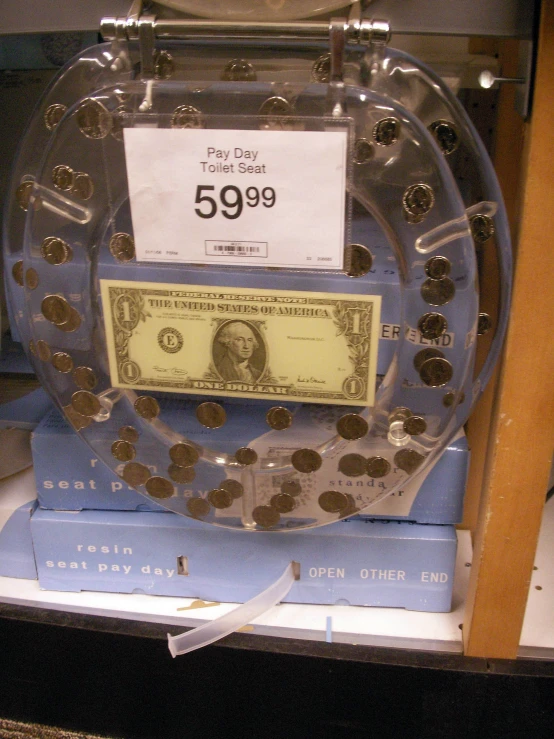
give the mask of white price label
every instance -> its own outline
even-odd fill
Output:
[[[288,131],[129,128],[124,130],[125,151],[136,254],[139,261],[287,267],[314,269],[342,269],[345,237],[345,204],[347,148],[347,131],[341,130],[320,132]]]

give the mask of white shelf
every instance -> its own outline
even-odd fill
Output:
[[[322,606],[287,604],[279,605],[243,630],[262,635],[377,646],[462,653],[461,628],[470,570],[471,544],[469,532],[459,531],[452,611],[448,613],[425,613],[392,608],[369,608],[345,606]],[[0,602],[84,614],[104,616],[187,627],[196,626],[220,616],[236,604],[217,604],[206,607],[193,607],[193,599],[135,594],[121,594],[90,592],[73,593],[41,590],[37,581],[0,577]],[[554,548],[554,499],[550,499],[545,509],[518,656],[549,659],[554,659],[554,565],[552,555]],[[1,482],[3,504],[8,505],[11,487],[18,488],[20,496],[22,483],[29,492],[28,500],[34,496],[34,477],[30,469]]]

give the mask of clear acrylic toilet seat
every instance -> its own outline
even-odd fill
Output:
[[[414,58],[397,50],[380,46],[367,49],[348,47],[345,60],[345,82],[368,85],[395,100],[419,117],[436,139],[454,175],[471,220],[475,244],[482,264],[482,252],[491,251],[500,276],[498,285],[494,274],[490,285],[489,273],[481,267],[479,276],[482,293],[497,295],[498,315],[492,324],[487,325],[488,316],[484,316],[482,326],[491,330],[489,336],[479,341],[489,342],[484,361],[477,368],[477,377],[468,403],[473,404],[486,385],[499,354],[506,327],[510,298],[511,272],[511,249],[508,222],[497,180],[490,160],[465,111],[445,84],[430,69]],[[6,288],[16,329],[26,350],[30,340],[23,317],[24,307],[21,272],[22,242],[31,184],[43,150],[55,126],[69,105],[88,92],[108,84],[137,78],[140,74],[138,46],[133,43],[114,42],[86,50],[66,65],[46,91],[24,136],[14,166],[5,209],[3,237]],[[206,48],[202,44],[174,42],[158,43],[156,74],[189,82],[200,79],[209,82],[225,79],[261,80],[276,83],[286,96],[293,98],[309,80],[327,82],[329,71],[329,55],[317,44],[302,47],[291,42],[266,48],[261,44],[241,42],[238,46],[226,41]],[[229,61],[236,53],[242,55],[233,62]]]
[[[225,81],[193,85],[171,80],[123,81],[86,94],[69,107],[50,136],[29,197],[23,253],[25,313],[40,380],[94,452],[127,483],[172,511],[217,525],[241,529],[283,531],[322,525],[359,511],[398,489],[433,461],[468,415],[477,335],[478,299],[474,246],[466,209],[445,158],[425,126],[401,105],[364,87],[349,85],[340,90],[341,115],[326,83],[310,83],[288,91],[290,108],[269,117],[259,112],[276,97],[274,84]],[[399,272],[399,335],[394,356],[383,378],[377,378],[375,404],[370,408],[287,401],[283,405],[291,424],[280,429],[268,423],[276,403],[171,392],[148,392],[132,373],[118,388],[113,386],[106,348],[107,303],[100,296],[102,284],[114,279],[136,284],[200,286],[363,295],[370,289],[370,271],[352,277],[347,271],[216,267],[139,262],[121,239],[113,241],[114,235],[133,235],[124,149],[124,131],[139,126],[171,131],[183,126],[250,131],[271,127],[319,132],[338,124],[349,130],[349,194],[356,202],[351,226],[362,239],[376,219],[394,250]],[[363,458],[365,482],[371,482],[353,496],[330,484],[344,468],[348,477]],[[422,337],[431,341],[447,333],[456,338],[444,353],[417,344]],[[227,419],[225,425],[202,422],[199,408],[208,402]],[[204,480],[210,490],[197,491],[193,478]]]

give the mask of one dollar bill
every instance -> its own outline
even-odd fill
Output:
[[[374,401],[381,296],[204,286],[101,280],[101,290],[112,386],[193,394],[370,406]]]

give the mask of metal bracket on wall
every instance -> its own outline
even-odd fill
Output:
[[[534,45],[532,41],[521,41],[519,45],[518,72],[518,76],[513,78],[501,77],[497,77],[489,70],[483,70],[479,76],[479,83],[482,88],[489,89],[502,84],[516,84],[515,107],[517,112],[525,119],[529,116],[532,99],[532,90],[534,59]]]

